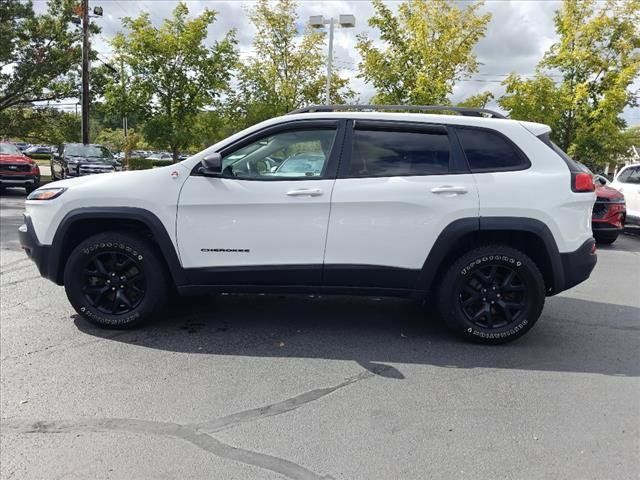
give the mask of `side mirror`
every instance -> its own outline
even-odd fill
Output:
[[[601,177],[597,177],[597,181],[601,186],[605,186],[607,183],[605,179]]]
[[[222,158],[220,154],[216,152],[207,155],[201,160],[201,164],[203,168],[203,173],[207,174],[220,175],[222,172]]]

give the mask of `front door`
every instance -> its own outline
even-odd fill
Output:
[[[192,282],[206,284],[271,284],[275,285],[320,284],[332,189],[334,184],[342,133],[336,121],[299,121],[285,124],[252,135],[222,150],[223,172],[219,177],[204,176],[195,172],[186,181],[179,198],[177,226],[177,242],[183,267],[194,270],[190,272]]]

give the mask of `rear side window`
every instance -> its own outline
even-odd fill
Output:
[[[523,154],[517,150],[515,146],[505,138],[497,133],[488,130],[471,128],[457,128],[456,131],[468,161],[471,172],[486,171],[517,170],[529,167],[529,162]]]
[[[356,129],[353,133],[352,150],[348,176],[358,177],[401,176],[443,174],[449,172],[450,147],[448,136],[445,129],[441,132],[393,131]]]
[[[627,169],[620,174],[618,178],[618,181],[623,183],[640,184],[640,167],[633,167]]]

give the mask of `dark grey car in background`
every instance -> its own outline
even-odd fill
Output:
[[[122,165],[113,155],[109,149],[101,145],[93,144],[68,143],[62,145],[57,152],[53,153],[51,164],[51,174],[53,180],[99,173],[108,173],[121,170]]]

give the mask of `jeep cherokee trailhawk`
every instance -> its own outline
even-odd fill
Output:
[[[174,285],[180,294],[208,291],[328,293],[400,296],[435,300],[445,323],[458,334],[486,343],[498,343],[517,338],[530,329],[540,316],[546,298],[587,279],[597,260],[591,228],[591,212],[595,199],[593,179],[551,142],[547,125],[510,120],[492,111],[448,107],[326,106],[306,108],[250,127],[177,164],[151,170],[123,172],[63,180],[34,191],[27,199],[24,225],[20,227],[21,244],[45,277],[64,287],[70,302],[79,314],[99,326],[114,328],[131,327],[156,314]],[[454,110],[459,116],[412,112]]]

